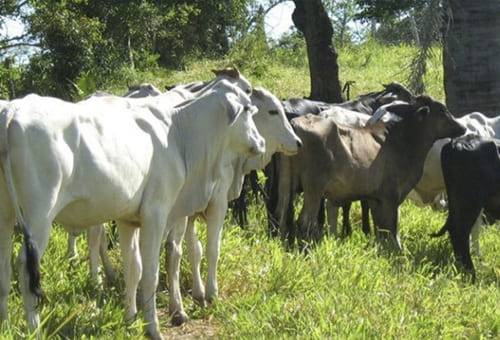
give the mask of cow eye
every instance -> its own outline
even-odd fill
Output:
[[[249,111],[250,108],[247,104],[245,107],[244,105],[244,110],[247,111]]]
[[[271,115],[277,115],[280,113],[276,110],[270,110],[269,113]]]
[[[251,88],[247,88],[245,92],[250,95],[252,93],[252,89]]]

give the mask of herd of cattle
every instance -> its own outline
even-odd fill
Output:
[[[183,308],[179,283],[179,270],[182,253],[181,243],[185,234],[193,278],[192,297],[202,305],[218,297],[217,267],[222,229],[229,202],[240,195],[246,173],[265,168],[269,223],[274,233],[304,248],[322,235],[323,211],[326,207],[331,232],[337,234],[337,209],[344,207],[344,227],[349,229],[348,210],[352,201],[361,200],[363,209],[363,231],[370,233],[369,214],[371,210],[376,236],[401,249],[397,228],[399,206],[407,196],[426,204],[442,199],[445,190],[449,213],[445,226],[436,235],[449,231],[456,257],[469,272],[474,273],[469,247],[471,228],[481,223],[483,209],[493,217],[500,214],[500,143],[495,138],[500,135],[500,118],[488,118],[476,112],[455,120],[444,105],[427,96],[415,96],[398,83],[386,84],[383,89],[341,104],[331,104],[303,99],[279,100],[267,90],[253,87],[235,68],[217,70],[212,81],[177,85],[164,94],[149,84],[132,89],[123,98],[100,92],[75,104],[54,98],[31,95],[8,102],[0,101],[0,234],[0,321],[7,318],[7,299],[10,287],[12,242],[16,222],[23,235],[24,243],[18,257],[19,281],[29,328],[36,329],[40,323],[37,307],[41,295],[39,263],[48,243],[52,223],[56,221],[72,234],[87,230],[90,254],[91,275],[97,280],[99,255],[110,278],[114,274],[107,258],[103,222],[116,220],[124,268],[126,317],[130,321],[137,313],[136,296],[139,285],[147,332],[153,339],[161,338],[156,310],[156,290],[162,241],[166,240],[168,281],[170,298],[169,311],[174,325],[182,324],[188,318]],[[193,223],[198,216],[207,223],[207,275],[206,288],[200,273],[202,248]],[[294,198],[303,191],[303,205],[298,220],[294,222]],[[74,253],[74,237],[70,237],[69,250]]]

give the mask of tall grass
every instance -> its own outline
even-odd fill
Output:
[[[500,258],[500,232],[497,226],[486,228],[480,239],[482,256],[474,258],[478,278],[475,284],[468,283],[455,268],[448,238],[432,239],[427,235],[442,226],[446,214],[416,207],[409,203],[402,204],[400,218],[400,227],[404,251],[399,254],[388,253],[360,231],[359,209],[353,209],[354,234],[346,239],[327,238],[306,255],[284,249],[279,241],[266,237],[265,207],[260,203],[251,206],[249,226],[245,229],[234,226],[229,217],[226,221],[219,270],[220,299],[205,309],[194,305],[189,294],[191,282],[187,261],[182,262],[182,285],[185,307],[192,320],[178,329],[168,326],[168,292],[161,290],[158,295],[158,305],[162,327],[166,336],[196,336],[280,338],[294,337],[307,338],[475,338],[498,338],[500,321]],[[124,323],[123,276],[114,285],[103,288],[92,284],[89,279],[86,242],[80,237],[78,244],[81,259],[71,264],[66,258],[66,233],[56,225],[52,232],[50,243],[42,262],[42,284],[48,298],[41,307],[44,335],[48,338],[85,338],[114,339],[142,337],[141,316],[132,324]],[[338,52],[342,81],[356,80],[353,95],[379,89],[381,83],[405,80],[409,71],[406,64],[413,50],[410,46],[384,47],[371,43],[364,46],[347,48]],[[262,66],[255,72],[251,64],[260,62],[251,59],[242,69],[254,84],[266,87],[282,98],[305,96],[309,91],[307,59],[301,66],[287,64],[283,55],[279,60]],[[148,81],[158,86],[211,78],[210,69],[224,66],[232,61],[199,60],[182,71],[158,71],[146,73],[129,73],[129,81]],[[9,300],[10,319],[0,327],[0,339],[24,338],[28,336],[15,276]],[[429,63],[430,71],[425,80],[430,95],[443,99],[440,61],[437,55]],[[106,90],[118,93],[124,92],[126,84],[112,81]],[[116,267],[122,272],[119,251],[115,249],[110,252]],[[205,239],[204,226],[198,225],[201,236]],[[19,251],[20,241],[16,240],[14,253]],[[162,259],[162,281],[166,274]]]

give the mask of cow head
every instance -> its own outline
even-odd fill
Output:
[[[396,114],[406,119],[413,120],[412,124],[424,125],[424,130],[428,132],[434,139],[448,138],[455,138],[465,133],[465,127],[460,124],[451,114],[446,107],[446,106],[428,96],[423,95],[421,96],[415,97],[414,102],[410,104],[405,103],[388,106],[386,110]]]
[[[241,89],[249,96],[252,92],[252,87],[250,82],[241,74],[237,68],[228,67],[220,70],[212,70],[216,77],[215,81],[223,79],[227,80]]]
[[[253,116],[259,111],[252,103],[249,96],[244,93],[241,89],[223,80],[215,88],[223,97],[222,101],[226,111],[229,126],[228,143],[229,147],[232,151],[250,156],[262,155],[265,151],[265,141],[258,131],[254,121]]]
[[[254,117],[257,128],[266,141],[266,155],[270,158],[274,152],[281,152],[287,155],[293,155],[297,153],[299,148],[302,144],[300,139],[293,130],[285,115],[283,107],[279,99],[266,90],[261,88],[255,88],[251,96],[252,103],[258,108],[258,112]]]

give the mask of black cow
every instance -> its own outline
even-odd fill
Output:
[[[464,266],[465,270],[476,276],[470,253],[470,244],[469,239],[472,228],[480,216],[483,208],[487,215],[496,219],[500,219],[500,140],[481,137],[476,135],[468,135],[455,139],[444,146],[441,155],[442,168],[448,200],[449,213],[446,221],[441,230],[431,236],[441,236],[448,230],[454,253],[458,261]]]

